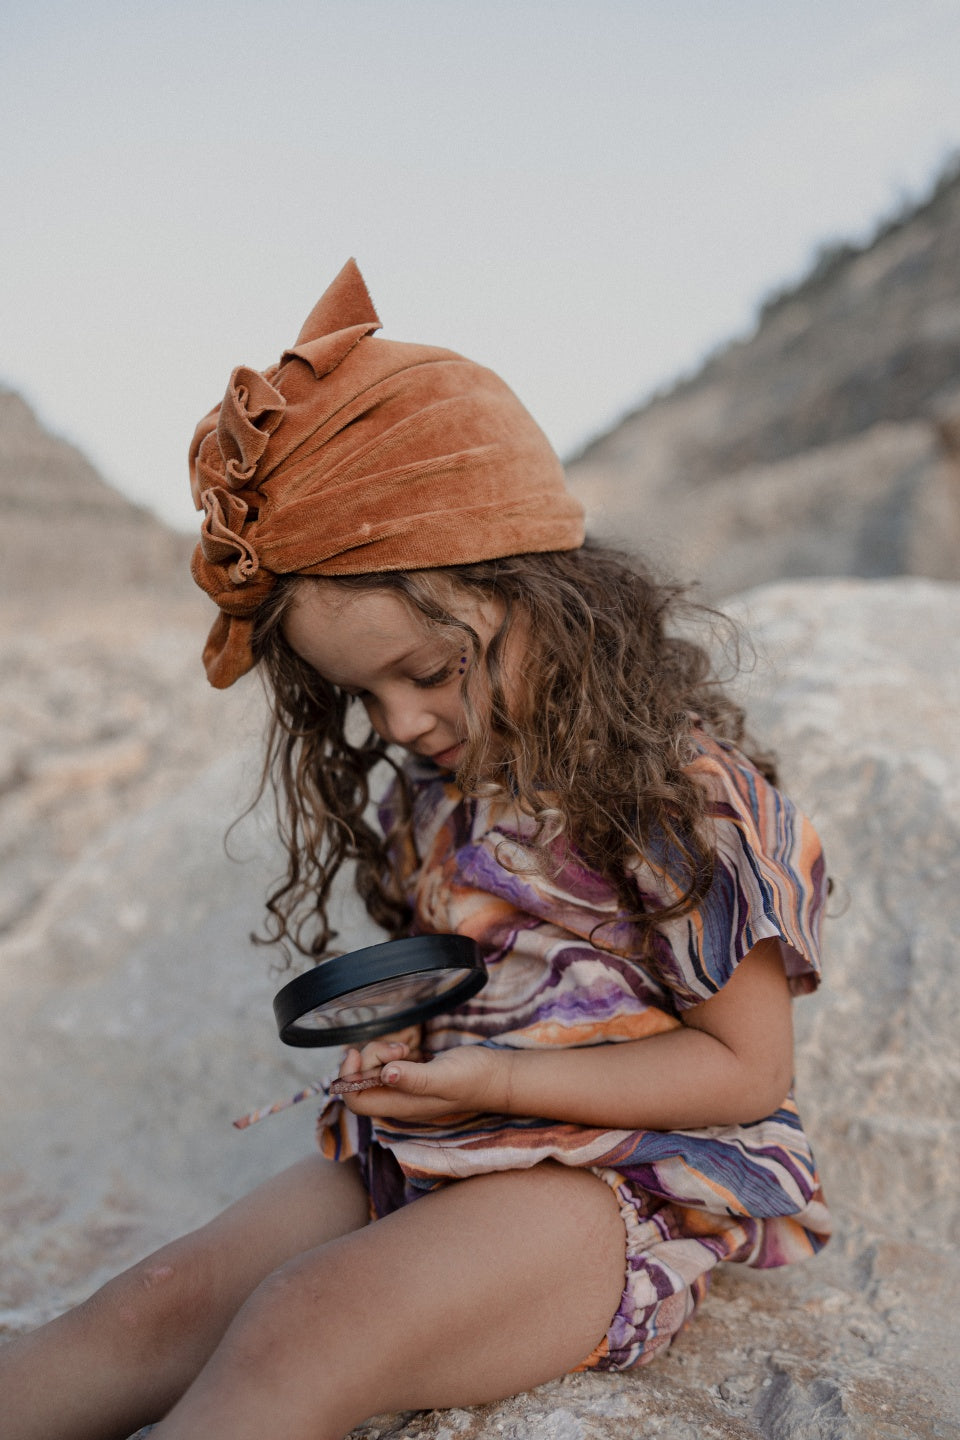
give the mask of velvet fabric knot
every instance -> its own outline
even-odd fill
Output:
[[[258,464],[266,449],[270,438],[282,421],[286,404],[285,397],[273,387],[264,375],[249,367],[239,366],[233,371],[220,409],[216,433],[217,441],[223,460],[226,483],[233,489],[241,489],[250,485],[254,478]]]
[[[218,486],[202,491],[201,500],[205,514],[201,526],[200,546],[206,560],[215,566],[225,566],[231,583],[242,587],[255,577],[261,565],[255,548],[241,533],[250,508],[243,499]]]
[[[236,492],[255,489],[257,468],[273,435],[282,421],[286,405],[285,397],[271,385],[270,377],[280,368],[276,366],[262,374],[246,366],[238,366],[233,370],[223,400],[197,427],[190,453],[191,487],[195,508],[205,509],[203,495],[206,490],[225,486]]]

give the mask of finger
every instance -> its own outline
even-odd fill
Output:
[[[394,1043],[405,1044],[411,1052],[418,1051],[422,1042],[422,1026],[414,1024],[396,1031],[392,1031],[376,1037],[375,1041],[368,1042],[368,1046],[375,1044],[383,1045]]]
[[[418,1050],[422,1039],[422,1027],[418,1024],[412,1024],[397,1032],[393,1032],[383,1038],[405,1044],[411,1052]]]
[[[427,1095],[431,1091],[429,1068],[429,1062],[395,1061],[391,1060],[381,1068],[381,1083],[400,1093],[411,1095]]]
[[[411,1025],[399,1030],[385,1033],[375,1038],[381,1042],[400,1042],[411,1046],[419,1041],[420,1035],[420,1025]]]
[[[409,1046],[402,1041],[391,1037],[380,1037],[364,1046],[360,1052],[360,1069],[368,1070],[388,1062],[406,1058],[409,1053]]]
[[[348,1047],[342,1059],[338,1074],[342,1078],[356,1075],[362,1070],[361,1057],[359,1050],[354,1047]]]
[[[430,1067],[427,1062],[389,1061],[384,1065],[332,1082],[329,1093],[340,1096],[348,1108],[359,1114],[415,1118],[423,1102],[432,1100],[428,1078],[423,1073]],[[390,1100],[386,1100],[386,1092],[390,1092]]]

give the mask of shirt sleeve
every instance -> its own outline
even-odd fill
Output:
[[[681,1010],[708,1000],[726,984],[745,955],[761,940],[778,938],[790,990],[795,996],[815,990],[820,978],[820,929],[828,881],[821,844],[811,822],[736,749],[698,732],[698,753],[687,771],[708,791],[708,821],[712,824],[716,849],[712,886],[693,911],[659,926],[655,967]],[[646,903],[651,907],[671,903],[680,893],[667,865],[648,855],[637,868],[637,879]]]

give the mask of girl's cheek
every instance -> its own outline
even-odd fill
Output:
[[[371,725],[382,738],[382,714],[378,705],[375,701],[362,700],[362,703],[368,719]]]
[[[386,743],[391,743],[389,738],[385,732],[382,719],[378,714],[374,707],[365,705],[367,720],[379,739],[383,740]]]

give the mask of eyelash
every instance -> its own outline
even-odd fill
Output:
[[[413,682],[418,688],[425,689],[435,688],[446,682],[454,673],[454,662],[450,662],[430,675],[420,678],[414,678]],[[344,691],[349,699],[358,699],[362,701],[370,694],[366,691]]]
[[[442,667],[431,675],[424,677],[415,679],[414,682],[419,688],[427,689],[436,687],[443,683],[452,675],[454,667],[452,663],[448,663]]]

